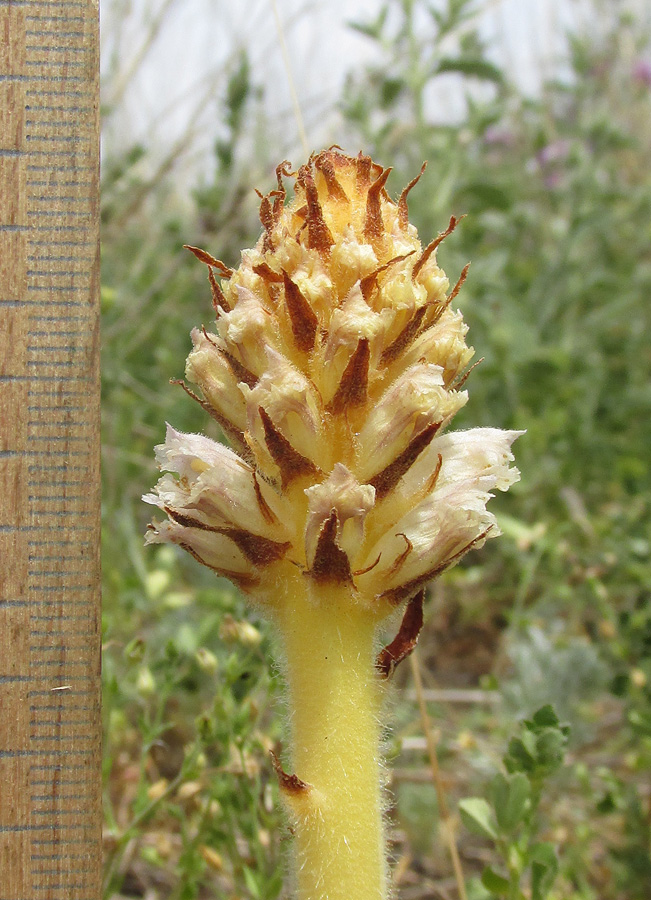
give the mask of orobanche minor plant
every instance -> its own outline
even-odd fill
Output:
[[[389,892],[383,817],[381,715],[387,677],[417,643],[426,583],[500,531],[486,505],[492,489],[506,490],[518,477],[509,448],[518,433],[487,428],[442,433],[468,396],[461,388],[472,352],[465,344],[466,325],[452,305],[467,270],[453,289],[436,261],[436,249],[458,220],[424,248],[408,218],[407,195],[419,179],[415,177],[394,203],[384,190],[389,172],[361,153],[353,158],[334,148],[314,155],[294,173],[286,162],[277,167],[278,188],[261,199],[260,216],[264,231],[254,249],[243,251],[241,266],[234,271],[205,251],[189,248],[208,266],[217,331],[195,330],[185,373],[203,395],[191,394],[219,424],[232,447],[168,427],[166,442],[155,449],[164,474],[148,500],[168,515],[148,528],[149,543],[176,543],[218,574],[233,581],[274,624],[281,640],[288,691],[291,752],[286,772],[278,759],[273,761],[292,822],[295,884],[298,900],[384,900]],[[405,611],[396,638],[382,650],[378,647],[378,626],[401,607]],[[283,178],[295,178],[294,198],[287,205]]]

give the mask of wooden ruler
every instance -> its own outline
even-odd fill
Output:
[[[99,562],[98,199],[98,0],[0,0],[0,900],[99,900],[101,867]]]

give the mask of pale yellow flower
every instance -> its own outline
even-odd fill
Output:
[[[362,155],[352,159],[334,148],[317,155],[295,173],[295,196],[286,206],[282,177],[290,174],[285,163],[278,169],[278,189],[262,200],[263,235],[234,272],[205,252],[192,249],[209,267],[217,316],[215,333],[195,330],[185,375],[201,389],[200,402],[221,426],[233,450],[198,435],[183,435],[171,429],[156,455],[166,474],[146,500],[165,511],[169,521],[150,526],[149,542],[175,542],[266,606],[274,603],[273,587],[298,568],[316,582],[344,580],[353,586],[355,601],[377,609],[380,617],[499,530],[493,515],[485,509],[493,489],[506,490],[518,477],[509,448],[517,433],[487,429],[441,434],[468,397],[458,386],[472,356],[461,314],[450,307],[449,280],[436,263],[436,246],[457,222],[424,249],[407,218],[406,190],[395,204],[383,188],[388,172]]]
[[[408,220],[407,195],[418,179],[413,180],[394,203],[384,189],[389,172],[362,155],[352,158],[333,148],[317,155],[293,174],[285,162],[277,168],[278,188],[261,200],[260,215],[264,231],[255,247],[243,252],[240,267],[234,271],[205,251],[190,248],[208,267],[216,320],[213,331],[195,331],[185,374],[200,393],[183,386],[219,424],[231,448],[199,435],[179,433],[170,427],[156,455],[164,476],[146,499],[167,516],[149,526],[147,541],[176,543],[220,575],[229,578],[273,620],[281,643],[288,695],[293,775],[272,757],[294,833],[294,873],[298,900],[386,900],[389,894],[383,818],[380,715],[386,679],[415,646],[423,620],[423,602],[426,583],[500,531],[488,504],[494,490],[507,490],[519,476],[512,463],[511,445],[519,432],[484,428],[460,432],[446,430],[468,396],[463,388],[473,350],[466,345],[466,325],[452,306],[468,267],[452,289],[436,258],[437,246],[457,225],[456,219],[425,248]],[[378,654],[378,624],[400,605],[405,610],[397,636]],[[223,621],[222,638],[229,639],[247,625]],[[283,178],[295,178],[294,198],[287,203]],[[245,638],[251,647],[261,638],[258,632]]]

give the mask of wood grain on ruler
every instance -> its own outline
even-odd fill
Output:
[[[101,880],[99,591],[98,168],[98,0],[0,0],[0,900],[99,900]]]

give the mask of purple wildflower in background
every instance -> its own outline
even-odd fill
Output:
[[[647,87],[651,87],[651,60],[647,59],[638,59],[633,66],[632,73],[633,80],[639,84]]]
[[[536,156],[536,158],[540,166],[544,166],[563,161],[570,155],[571,143],[568,139],[559,139],[549,143],[540,150]]]

